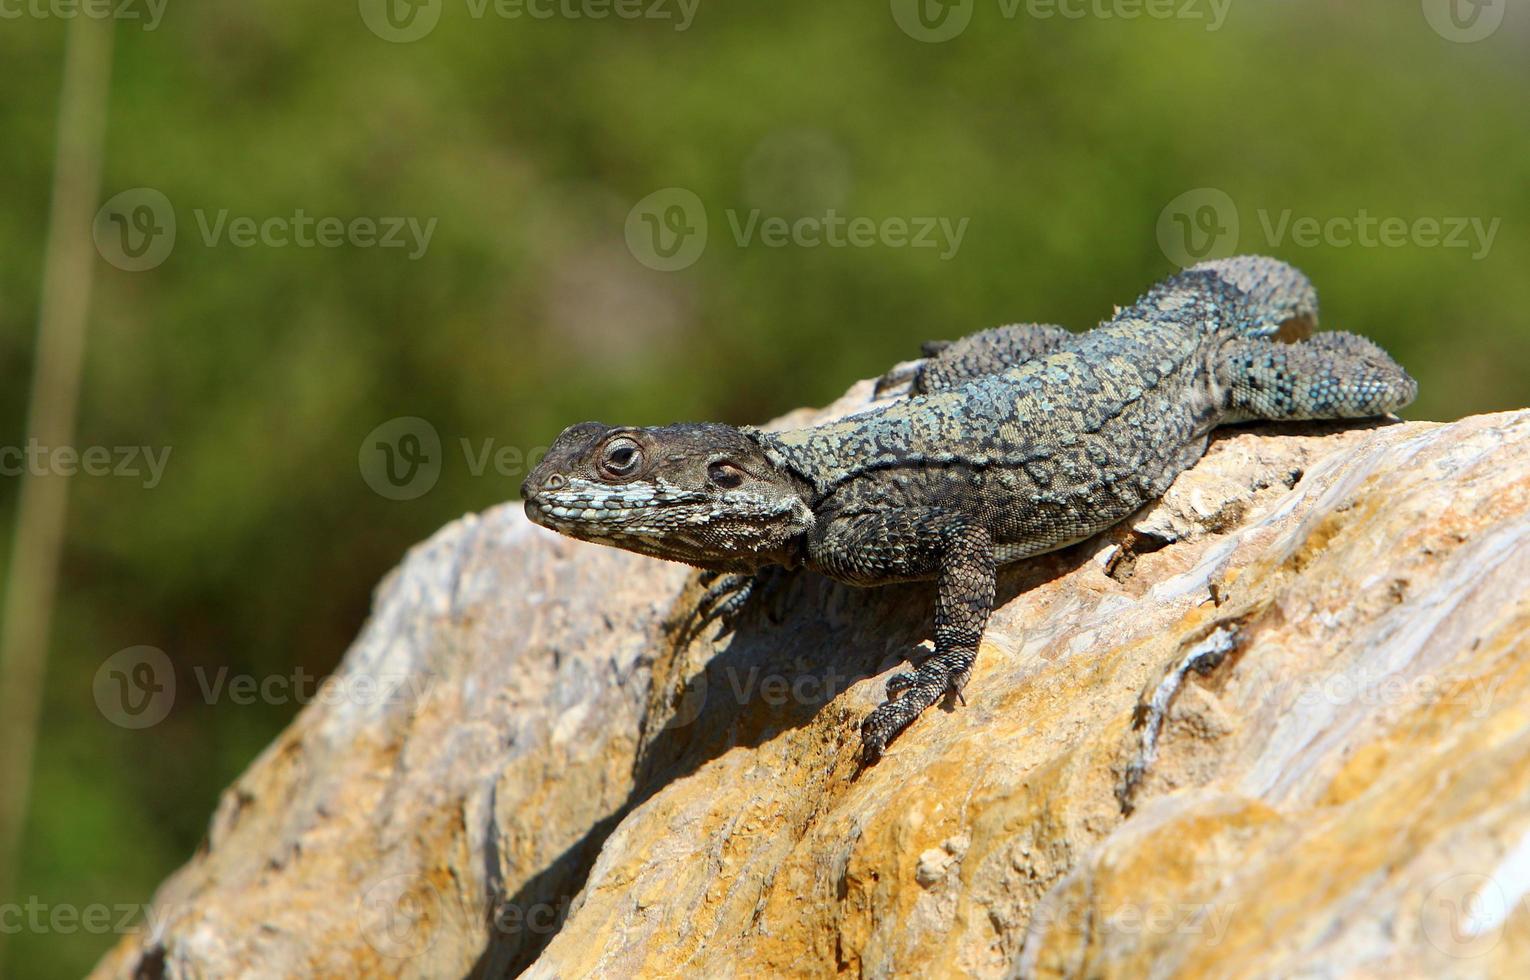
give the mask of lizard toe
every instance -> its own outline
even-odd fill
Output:
[[[953,668],[946,676],[946,693],[964,706],[966,704],[963,694],[965,688],[971,676],[970,666]]]
[[[895,698],[918,684],[921,679],[916,672],[900,672],[891,676],[886,683],[886,692],[889,699]]]

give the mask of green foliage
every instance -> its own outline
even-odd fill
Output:
[[[372,586],[409,546],[454,517],[516,496],[519,473],[472,473],[458,440],[534,451],[571,421],[765,420],[913,355],[919,342],[1021,319],[1088,327],[1173,267],[1158,244],[1159,213],[1181,193],[1210,186],[1232,197],[1241,219],[1240,250],[1275,254],[1307,269],[1324,293],[1326,324],[1372,335],[1418,376],[1423,394],[1409,416],[1440,419],[1525,405],[1530,367],[1530,207],[1521,42],[1511,25],[1475,46],[1444,41],[1412,5],[1233,4],[1218,31],[1197,20],[1003,17],[998,1],[978,2],[970,28],[945,44],[910,39],[881,4],[703,4],[685,32],[669,21],[471,18],[466,0],[446,0],[437,29],[415,43],[389,44],[364,28],[354,3],[171,3],[157,31],[119,24],[102,199],[140,185],[160,189],[176,207],[178,243],[162,266],[140,273],[98,263],[78,445],[172,447],[163,482],[76,478],[21,896],[53,903],[137,903],[195,848],[219,793],[294,714],[298,704],[204,704],[195,671],[267,676],[331,670],[364,617]],[[0,23],[7,89],[0,113],[0,445],[21,445],[46,221],[64,24],[31,16]],[[437,222],[428,249],[241,247],[203,242],[198,218],[292,216],[297,208],[314,217],[401,216]],[[757,207],[766,215],[967,218],[959,249],[738,245],[729,226]],[[1292,217],[1470,218],[1502,222],[1490,250],[1272,241],[1262,226]],[[161,647],[175,661],[181,692],[168,720],[143,732],[115,728],[94,709],[90,679],[107,655],[138,643]],[[356,463],[364,435],[396,415],[428,418],[447,449],[439,484],[403,503],[371,492]],[[637,262],[623,240],[629,208],[664,187],[691,189],[708,210],[709,244],[694,266],[664,273]],[[26,932],[11,941],[17,976],[70,976],[85,971],[114,937]],[[7,536],[16,481],[0,484]]]

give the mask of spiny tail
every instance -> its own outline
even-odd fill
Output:
[[[1240,256],[1200,263],[1155,285],[1144,298],[1160,305],[1177,295],[1213,304],[1215,309],[1214,329],[1230,329],[1245,336],[1268,337],[1279,335],[1282,339],[1293,340],[1309,336],[1317,325],[1319,308],[1316,289],[1304,273],[1289,264],[1265,256]]]
[[[1366,338],[1343,332],[1325,332],[1296,343],[1278,343],[1267,339],[1240,337],[1226,344],[1219,353],[1215,373],[1226,411],[1235,419],[1298,420],[1372,417],[1393,412],[1409,404],[1417,395],[1417,382],[1381,348]]]

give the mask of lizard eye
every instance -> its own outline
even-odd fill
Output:
[[[633,474],[642,463],[642,451],[638,444],[630,438],[621,437],[611,441],[604,450],[600,468],[607,474],[614,477],[623,477]]]
[[[740,486],[744,479],[744,473],[736,467],[726,462],[714,462],[708,466],[708,477],[713,484],[722,489],[734,489]]]

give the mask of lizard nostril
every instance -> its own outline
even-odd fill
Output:
[[[554,491],[559,490],[565,487],[567,481],[562,475],[554,474],[546,478],[543,483],[543,490]]]

